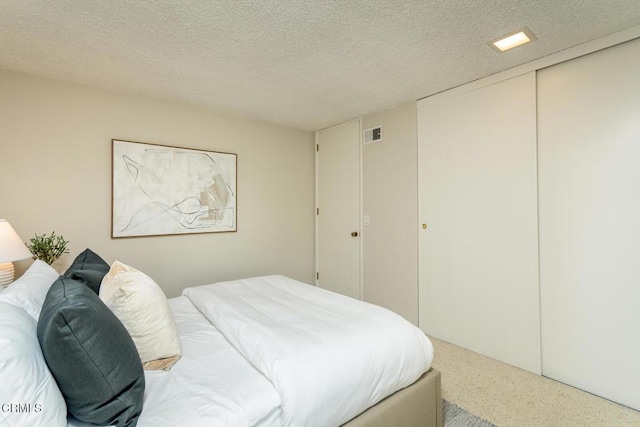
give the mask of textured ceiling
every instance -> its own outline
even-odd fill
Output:
[[[316,130],[404,102],[421,98],[603,36],[640,24],[640,0],[493,0],[475,1],[447,0],[329,1],[321,0],[259,1],[163,0],[0,0],[0,67],[83,84],[191,104],[223,113],[309,130]],[[538,42],[498,55],[485,42],[526,25],[539,37]]]

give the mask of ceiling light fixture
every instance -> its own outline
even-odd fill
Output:
[[[523,28],[499,37],[488,42],[489,46],[491,47],[499,53],[501,53],[519,46],[521,46],[532,41],[537,40],[537,38],[528,27],[523,27]]]

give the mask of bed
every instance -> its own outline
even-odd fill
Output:
[[[396,426],[442,426],[440,373],[430,367],[433,355],[431,343],[418,329],[390,311],[304,284],[283,276],[265,276],[184,289],[183,296],[168,300],[181,345],[181,358],[167,371],[144,371],[145,386],[142,412],[137,421],[138,426],[343,426],[353,427]],[[90,426],[70,416],[65,424],[72,427]],[[9,416],[4,421],[13,426]]]

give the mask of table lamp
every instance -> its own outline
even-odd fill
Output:
[[[0,289],[5,287],[13,281],[14,277],[14,267],[12,262],[33,257],[32,255],[13,228],[6,219],[0,219]]]

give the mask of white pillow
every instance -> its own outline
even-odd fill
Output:
[[[165,295],[155,281],[145,274],[116,260],[101,282],[99,297],[113,312],[123,324],[133,339],[145,369],[155,370],[160,369],[168,370],[181,357],[181,347],[174,318]]]
[[[65,401],[44,359],[37,337],[37,322],[22,309],[13,305],[0,302],[0,406],[0,425],[9,427],[18,426],[67,426],[67,410]]]
[[[59,276],[56,270],[46,263],[40,260],[36,260],[22,276],[7,287],[0,295],[0,302],[6,302],[19,307],[23,309],[37,321],[39,317],[41,309],[49,289],[53,283]]]

